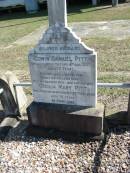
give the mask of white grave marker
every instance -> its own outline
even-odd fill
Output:
[[[48,0],[49,23],[49,27],[36,47],[30,52],[29,57],[30,70],[31,74],[33,91],[34,101],[39,102],[56,104],[75,105],[81,106],[96,107],[97,82],[97,73],[96,52],[92,49],[88,48],[71,30],[67,25],[66,0]]]

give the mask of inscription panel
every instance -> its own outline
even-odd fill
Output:
[[[96,96],[97,90],[96,92],[97,75],[96,77],[97,71],[96,56],[96,52],[88,47],[72,32],[70,28],[64,27],[61,23],[57,23],[54,25],[49,27],[45,33],[42,38],[33,50],[29,54],[29,60],[30,70],[32,82],[34,101],[38,102],[73,105],[94,107],[96,104]]]
[[[69,54],[71,53],[65,54],[42,54],[38,53],[30,56],[30,65],[32,80],[33,91],[34,101],[39,102],[51,103],[64,104],[70,105],[91,106],[95,106],[96,102],[96,61],[95,54]]]

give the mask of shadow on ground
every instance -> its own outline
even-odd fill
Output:
[[[29,14],[24,11],[25,10],[21,11],[18,11],[10,13],[4,12],[3,14],[1,11],[0,21],[10,20],[17,19],[22,19],[26,18],[27,19],[31,18],[44,17],[44,19],[45,20],[49,19],[48,18],[48,13],[47,9],[42,9],[38,12],[33,14]],[[86,14],[94,11],[99,11],[105,9],[112,8],[112,7],[109,3],[109,7],[108,4],[104,4],[107,6],[102,5],[98,6],[96,6],[100,8],[96,8],[91,5],[83,4],[79,4],[81,5],[75,5],[68,7],[67,12],[68,16],[71,16],[75,14],[86,13]],[[40,19],[32,21],[31,22],[27,22],[19,23],[15,25],[10,25],[4,27],[10,27],[24,24],[36,22],[42,20],[44,20],[42,19],[38,20]],[[86,9],[88,11],[83,12],[82,9]]]
[[[30,128],[28,125],[28,121],[26,120],[22,120],[24,121],[20,121],[19,125],[15,128],[13,130],[13,135],[5,139],[2,140],[7,142],[12,141],[18,141],[29,142],[29,143],[33,142],[43,141],[47,139],[54,140],[61,140],[65,143],[69,144],[74,143],[80,144],[85,142],[90,143],[88,142],[93,142],[95,141],[94,138],[89,138],[93,136],[90,136],[85,134],[67,133],[63,132],[53,129],[42,129],[42,134],[43,138],[39,137],[33,137],[33,138],[27,133]],[[105,147],[108,142],[112,132],[113,133],[117,135],[118,135],[122,134],[129,130],[130,130],[130,128],[126,123],[127,116],[127,112],[121,112],[108,116],[110,117],[105,118],[105,123],[104,121],[105,127],[104,126],[105,131],[104,139],[103,137],[99,142],[99,146],[96,150],[92,166],[93,173],[98,172],[99,167],[100,169],[101,161],[101,156],[103,152]],[[37,128],[34,130],[39,130],[38,127],[34,127]],[[130,148],[128,148],[128,152],[130,152]],[[9,128],[10,127],[5,127],[5,129]],[[44,130],[44,134],[43,132]]]
[[[8,125],[10,122],[10,125],[6,126],[5,129],[12,127],[11,124],[14,118],[15,123],[17,119],[18,124],[13,130],[14,135],[19,136],[19,137],[24,134],[24,135],[28,137],[31,136],[38,136],[34,139],[39,139],[39,137],[43,137],[43,139],[47,138],[52,139],[61,139],[66,140],[73,143],[74,142],[79,142],[79,143],[92,141],[99,140],[103,140],[105,139],[105,135],[101,136],[95,136],[92,134],[79,133],[67,132],[60,131],[56,129],[51,129],[41,128],[36,126],[32,126],[28,124],[28,120],[20,120],[16,115],[12,115],[7,117],[11,119],[8,121]],[[112,129],[117,127],[117,128],[122,126],[122,128],[126,126],[128,126],[127,120],[128,118],[128,114],[126,111],[122,111],[108,116],[104,118],[104,134],[108,134],[111,130]],[[1,132],[0,134],[0,140],[4,140],[5,136],[6,138],[7,132],[6,135],[2,134],[2,139],[1,136]],[[3,129],[5,128],[0,126],[0,131],[2,127]],[[13,138],[10,138],[10,140],[13,140]],[[2,120],[5,121],[5,120],[6,119]],[[1,113],[3,112],[2,110]]]

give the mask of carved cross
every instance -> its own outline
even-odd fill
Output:
[[[66,4],[66,0],[47,0],[48,6],[49,23],[49,26],[55,25],[56,23],[60,23],[64,26],[67,26],[67,15]]]

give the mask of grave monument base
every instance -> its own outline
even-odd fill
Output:
[[[60,139],[62,138],[64,140],[68,140],[74,142],[83,142],[91,140],[104,140],[105,136],[104,132],[100,133],[102,134],[97,135],[85,133],[68,132],[61,131],[56,129],[46,128],[35,126],[30,125],[26,128],[26,132],[28,136],[41,137],[52,139]]]
[[[29,130],[31,135],[35,134],[39,135],[35,132],[35,128],[38,133],[37,127],[41,128],[40,129],[44,128],[49,129],[47,128],[56,129],[61,131],[68,132],[85,133],[95,135],[101,135],[103,131],[103,125],[104,109],[104,105],[100,104],[99,104],[94,108],[88,108],[81,106],[76,106],[53,104],[44,103],[32,102],[30,106],[27,108],[27,112],[29,120],[29,123],[30,127],[33,127],[33,131]],[[41,137],[42,135],[42,130],[39,130],[39,134]],[[44,136],[44,131],[43,134]]]

